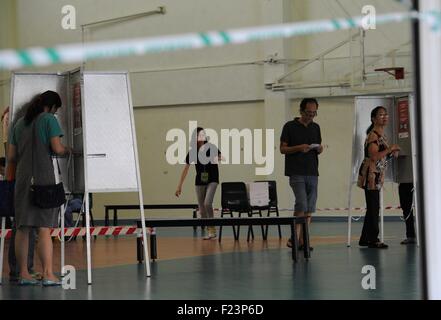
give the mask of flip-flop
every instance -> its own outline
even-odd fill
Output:
[[[18,280],[18,285],[23,286],[33,286],[38,285],[41,283],[38,280],[34,279],[26,279],[22,278]]]
[[[62,281],[61,280],[53,281],[54,280],[43,279],[42,281],[42,285],[45,286],[60,286],[62,285]]]

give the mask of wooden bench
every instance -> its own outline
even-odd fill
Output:
[[[303,232],[303,241],[305,245],[303,246],[304,256],[305,260],[310,258],[310,253],[309,232],[306,217],[260,217],[256,218],[252,217],[228,218],[212,218],[208,219],[204,218],[188,219],[145,219],[145,226],[154,228],[161,227],[187,227],[191,226],[195,227],[200,226],[246,226],[259,225],[263,226],[272,225],[289,225],[291,230],[291,239],[294,239],[292,249],[292,259],[297,263],[298,247],[298,241],[296,233],[296,225],[301,223]],[[142,234],[138,234],[137,240],[137,259],[140,264],[144,260],[143,249],[143,241]],[[152,260],[157,259],[157,254],[156,235],[151,233],[150,238],[150,256]],[[142,228],[141,220],[137,220],[137,227]]]
[[[118,226],[118,210],[139,210],[141,206],[137,205],[105,205],[105,226],[109,226],[109,211],[113,211],[113,226]],[[198,206],[197,204],[160,204],[158,205],[145,205],[143,206],[145,210],[153,210],[157,209],[161,210],[166,209],[193,209],[193,218],[197,218],[197,214]],[[195,225],[194,229],[198,228]]]

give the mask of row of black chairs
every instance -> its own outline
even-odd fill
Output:
[[[257,207],[251,206],[248,197],[246,185],[244,182],[225,182],[221,184],[221,204],[222,206],[221,217],[227,216],[234,217],[233,212],[238,213],[238,218],[245,214],[249,217],[256,215],[263,217],[262,212],[267,212],[267,218],[274,212],[277,217],[279,216],[276,181],[270,180],[268,181],[255,181],[258,182],[267,182],[269,187],[269,202],[267,206]],[[268,226],[261,226],[262,236],[265,241],[267,239],[268,231]],[[240,226],[237,226],[237,232],[235,226],[232,226],[235,240],[239,239]],[[254,232],[252,226],[248,227],[247,241],[250,241],[250,235],[254,240]],[[221,241],[222,235],[222,226],[220,226],[219,233],[219,242]],[[279,238],[282,238],[280,225],[278,225]]]

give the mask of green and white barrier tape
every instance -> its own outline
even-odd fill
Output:
[[[296,37],[296,36],[350,29],[362,27],[364,17],[360,16],[352,18],[301,22],[221,31],[213,31],[202,33],[195,33],[171,36],[165,36],[115,41],[100,42],[81,44],[82,43],[55,46],[50,48],[36,47],[23,50],[0,50],[0,69],[11,70],[25,67],[38,66],[43,66],[60,63],[75,63],[97,59],[128,56],[179,50],[221,46],[229,44],[240,44],[249,42],[280,38]],[[413,19],[424,19],[431,23],[433,29],[439,30],[441,25],[441,13],[433,12],[424,14],[415,11],[378,15],[375,24],[380,25],[388,23],[395,23]]]
[[[408,8],[412,7],[412,1],[410,0],[394,0],[396,1],[408,7]]]

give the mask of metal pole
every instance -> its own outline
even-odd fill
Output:
[[[164,14],[166,13],[165,6],[161,6],[154,10],[131,15],[103,20],[90,23],[81,25],[82,28],[89,27],[87,28],[94,27],[99,25],[108,24],[122,22],[136,19],[152,15],[160,14]]]
[[[61,250],[60,259],[60,271],[62,277],[64,274],[64,270],[65,253],[64,232],[64,214],[63,205],[61,205],[58,210],[60,217],[60,252]],[[53,158],[52,161],[55,179],[55,183],[57,184],[59,183],[61,179],[60,174],[58,170],[59,167],[57,158]]]
[[[351,247],[351,243],[352,221],[352,215],[351,211],[352,205],[352,191],[354,180],[358,178],[357,177],[353,177],[353,171],[352,164],[350,168],[349,179],[349,195],[348,204],[348,228],[347,247]],[[357,107],[356,109],[355,104],[356,98],[354,101],[354,110],[353,125],[353,129],[351,155],[351,159],[353,159],[355,150],[356,133],[357,113]]]
[[[413,204],[412,208],[415,219],[414,223],[415,227],[416,237],[417,247],[420,247],[420,234],[419,230],[418,205],[418,199],[416,191],[416,189],[414,186],[413,197]]]
[[[85,197],[86,227],[86,237],[87,257],[87,267],[88,285],[92,284],[91,262],[91,254],[90,235],[90,231],[89,200],[89,193],[87,189],[84,195]]]
[[[93,284],[92,283],[91,260],[90,235],[90,228],[89,197],[88,174],[88,160],[87,146],[86,137],[86,120],[85,122],[86,114],[86,109],[84,93],[84,74],[82,69],[81,72],[81,108],[82,119],[83,137],[83,143],[84,165],[84,183],[85,189],[84,196],[85,198],[83,202],[85,206],[86,224],[86,239],[87,261],[87,280],[89,285]]]
[[[65,220],[64,222],[65,208],[67,207],[67,203],[63,210],[63,206],[60,207],[61,223],[61,231],[60,235],[61,247],[61,276],[64,276],[65,255],[65,245],[64,236]]]
[[[129,99],[131,127],[132,131],[134,156],[136,169],[138,191],[140,207],[141,215],[142,234],[144,245],[143,244],[144,252],[144,256],[146,272],[146,276],[149,277],[151,276],[150,265],[150,258],[149,254],[147,238],[145,222],[144,204],[143,197],[141,178],[140,174],[138,152],[136,134],[134,124],[133,106],[130,87],[129,88],[130,81],[129,76],[130,75],[126,74],[127,80],[126,85],[127,83],[127,90]]]
[[[65,253],[64,231],[64,218],[65,210],[63,210],[64,205],[59,206],[60,224],[60,245],[61,253],[60,260],[61,276],[64,276]],[[59,183],[61,179],[60,174],[58,170],[59,166],[58,165],[58,161],[55,157],[55,159],[52,159],[54,171],[55,179],[55,183],[57,184]],[[66,202],[66,206],[67,208],[67,204]]]
[[[365,58],[365,34],[366,36],[365,30],[361,28],[360,31],[361,34],[360,39],[360,53],[362,68],[362,86],[364,87],[366,79],[366,75]]]
[[[380,193],[380,241],[383,242],[384,242],[384,199],[383,188],[381,188]]]
[[[417,165],[417,145],[415,122],[415,102],[413,96],[409,96],[408,101],[408,105],[410,117],[411,144],[412,159],[413,181],[413,202],[412,208],[415,219],[415,226],[417,246],[420,247],[419,222],[419,200],[420,202],[418,191],[418,183],[419,185],[417,170],[418,166]]]
[[[4,251],[5,233],[5,226],[6,218],[4,217],[2,217],[1,228],[1,235],[0,254],[0,284],[2,284],[2,280],[3,262]]]
[[[85,39],[85,31],[84,26],[81,26],[81,36],[83,49],[84,49]],[[81,70],[84,70],[85,68],[86,62],[83,56]]]
[[[349,190],[348,209],[348,230],[347,243],[347,247],[350,247],[351,245],[351,240],[352,216],[351,212],[352,204],[352,182],[350,182],[349,186]]]

